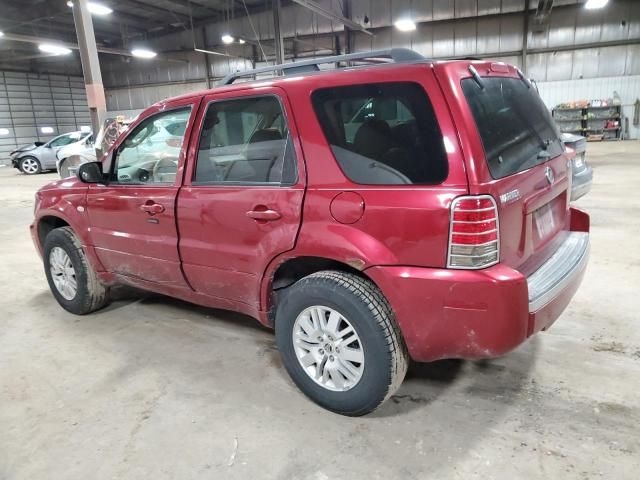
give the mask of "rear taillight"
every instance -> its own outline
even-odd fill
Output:
[[[451,268],[466,269],[480,269],[496,264],[499,260],[499,224],[497,208],[494,198],[488,195],[458,197],[453,200],[451,207],[449,246],[447,266]]]

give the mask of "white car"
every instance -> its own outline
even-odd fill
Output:
[[[89,135],[83,141],[67,145],[59,149],[56,154],[57,159],[56,164],[56,169],[61,178],[67,178],[74,175],[80,164],[88,162],[94,162],[97,160],[94,142],[93,135]]]
[[[45,143],[37,142],[19,148],[13,151],[10,155],[13,166],[28,175],[37,174],[47,170],[54,170],[57,166],[57,151],[63,147],[78,144],[82,144],[91,136],[91,132],[76,131],[57,136]]]

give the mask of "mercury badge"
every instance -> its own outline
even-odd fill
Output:
[[[547,180],[550,185],[554,183],[555,178],[553,170],[549,167],[546,167],[545,170],[545,175]]]

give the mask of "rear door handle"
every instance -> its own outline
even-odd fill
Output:
[[[258,206],[251,210],[245,213],[248,217],[258,221],[273,221],[281,218],[280,213],[276,211],[263,206]]]
[[[142,211],[146,212],[150,215],[153,215],[161,213],[165,211],[165,207],[163,205],[156,203],[152,200],[148,200],[145,204],[141,205],[140,208]]]

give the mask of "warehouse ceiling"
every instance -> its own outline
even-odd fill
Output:
[[[93,15],[94,31],[98,46],[109,48],[126,48],[133,43],[139,43],[165,34],[189,29],[199,26],[231,19],[239,15],[246,15],[245,8],[251,13],[257,13],[269,8],[270,1],[254,0],[235,1],[231,0],[127,0],[99,2],[114,10],[111,14],[103,16]],[[26,62],[37,63],[46,63],[49,58],[38,51],[37,42],[17,41],[11,37],[41,38],[59,42],[76,43],[76,38],[72,9],[68,4],[67,0],[1,0],[0,31],[5,35],[0,38],[0,63],[4,66],[15,64],[23,69]]]
[[[366,40],[357,44],[378,48],[396,44],[399,40],[390,31],[398,18],[408,15],[414,19],[417,26],[416,34],[400,34],[409,47],[428,51],[427,44],[434,44],[430,54],[437,58],[449,55],[450,48],[441,49],[443,39],[455,46],[468,40],[469,35],[482,36],[480,30],[468,33],[467,28],[478,29],[469,19],[493,19],[500,22],[494,38],[485,37],[502,50],[508,36],[514,47],[508,53],[514,56],[520,48],[514,38],[523,34],[513,33],[529,19],[528,32],[544,37],[554,18],[584,16],[587,25],[599,23],[600,13],[587,16],[582,6],[587,0],[281,0],[285,56],[326,55],[338,50],[340,46],[334,35],[346,29],[339,17],[344,14],[350,16],[352,29]],[[116,64],[129,65],[131,48],[149,45],[159,53],[157,60],[167,62],[188,62],[185,52],[192,52],[196,46],[221,52],[223,56],[250,61],[265,60],[272,61],[274,54],[273,20],[270,14],[272,0],[94,0],[114,10],[107,16],[92,15],[98,52],[116,54],[100,57],[105,70]],[[36,72],[81,74],[81,67],[78,54],[53,56],[39,51],[38,44],[43,40],[64,43],[71,48],[77,41],[73,19],[73,9],[67,0],[0,0],[0,59],[0,68],[7,70],[26,70]],[[589,47],[599,42],[629,41],[624,35],[603,29],[600,37],[590,37]],[[221,38],[228,30],[247,45],[222,45]],[[630,13],[635,2],[614,0],[627,6]],[[564,24],[555,37],[569,32]],[[536,40],[532,48],[548,47]],[[566,48],[572,47],[573,40],[569,38]],[[622,21],[622,30],[626,28],[626,17]],[[496,47],[492,46],[486,52],[493,53]]]

